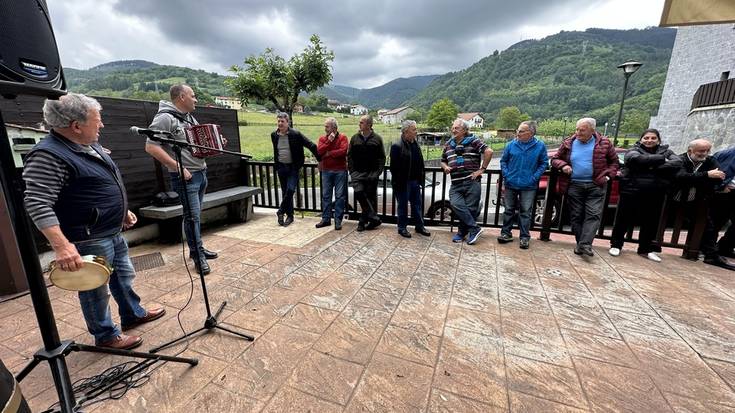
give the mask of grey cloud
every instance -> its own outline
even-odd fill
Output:
[[[324,0],[307,1],[287,0],[277,3],[260,0],[246,2],[227,0],[204,2],[200,0],[181,0],[174,3],[166,2],[118,1],[114,8],[121,13],[141,18],[157,26],[171,42],[194,47],[224,69],[234,64],[240,64],[245,56],[261,53],[267,46],[287,58],[307,45],[310,34],[317,33],[336,56],[333,66],[334,82],[360,86],[374,86],[370,80],[422,74],[437,74],[461,69],[498,49],[507,48],[508,33],[515,33],[519,27],[532,25],[541,20],[546,24],[571,18],[577,10],[592,8],[603,0],[569,0],[559,1],[537,0],[513,1],[498,0],[438,1],[397,1],[393,0],[336,2]],[[394,61],[387,61],[379,55],[381,41],[393,40],[409,51],[408,55]],[[277,26],[269,27],[267,22],[287,19],[289,39],[279,36]],[[493,46],[486,50],[478,49],[478,44]],[[483,43],[479,39],[492,39]]]

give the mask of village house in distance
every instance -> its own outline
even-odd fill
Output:
[[[383,124],[388,124],[392,125],[399,124],[406,118],[406,116],[414,110],[411,106],[404,106],[390,110],[386,112],[381,115],[380,110],[378,113],[381,120]]]
[[[465,121],[469,122],[471,128],[475,128],[482,129],[484,125],[484,119],[479,112],[470,112],[468,113],[458,113],[457,117]]]

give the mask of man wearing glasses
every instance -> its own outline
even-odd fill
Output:
[[[511,231],[516,217],[518,217],[518,225],[520,233],[520,249],[529,249],[531,213],[540,178],[548,165],[548,157],[544,143],[536,137],[536,123],[532,121],[525,121],[520,124],[517,130],[517,137],[506,146],[500,161],[502,175],[505,189],[504,196],[504,211],[503,226],[500,235],[497,239],[499,243],[507,243],[513,240]]]
[[[476,219],[479,214],[479,205],[481,194],[481,177],[490,162],[493,152],[482,140],[469,132],[469,123],[461,119],[456,119],[451,128],[453,138],[448,141],[444,148],[441,160],[441,166],[445,174],[449,174],[451,178],[450,201],[453,213],[459,221],[457,234],[453,237],[452,242],[459,243],[466,239],[467,244],[472,245],[478,241],[482,228],[476,224]]]

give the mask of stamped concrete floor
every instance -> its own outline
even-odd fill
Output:
[[[374,231],[356,232],[354,223],[347,223],[342,231],[314,228],[315,218],[299,218],[288,228],[278,227],[272,214],[258,214],[250,223],[208,231],[204,244],[220,253],[206,279],[213,310],[224,300],[228,302],[221,319],[227,326],[256,336],[253,343],[216,330],[167,351],[200,359],[198,367],[160,362],[148,381],[119,399],[91,405],[86,411],[111,412],[302,412],[495,412],[510,411],[543,412],[621,411],[638,412],[735,412],[735,275],[729,272],[667,255],[659,265],[626,251],[618,259],[608,256],[604,247],[596,247],[596,256],[586,259],[573,255],[570,243],[532,241],[531,250],[520,250],[517,243],[498,246],[490,229],[476,246],[452,244],[448,230],[433,229],[433,237],[400,238],[393,226],[385,225]],[[139,328],[146,349],[181,335],[177,314],[189,299],[191,284],[181,258],[181,247],[151,244],[133,249],[131,255],[160,251],[167,265],[137,274],[136,289],[147,306],[165,305],[167,317]],[[0,358],[16,373],[41,344],[28,296],[0,304]],[[61,336],[90,343],[75,295],[53,287],[49,291]],[[45,409],[56,400],[47,365],[40,365],[21,385],[35,412]],[[67,358],[73,380],[97,374],[124,358],[82,353]],[[201,326],[206,312],[197,279],[190,305],[180,316],[186,330]]]

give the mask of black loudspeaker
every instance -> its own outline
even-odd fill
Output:
[[[13,97],[20,94],[57,97],[66,93],[66,85],[56,43],[45,0],[0,0],[0,94],[6,97]]]

